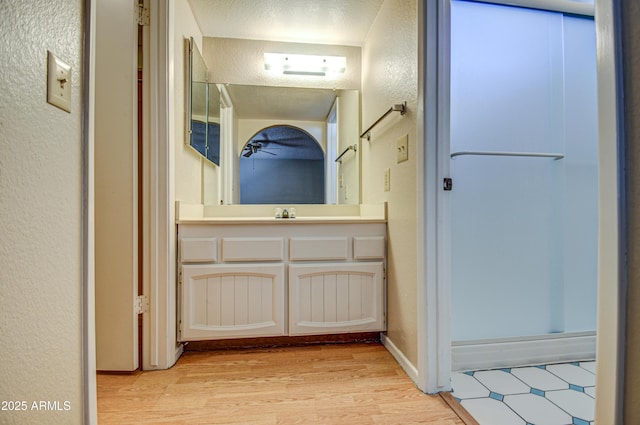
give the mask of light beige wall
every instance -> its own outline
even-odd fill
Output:
[[[78,424],[82,423],[81,334],[82,302],[82,213],[81,192],[82,176],[81,97],[82,1],[56,0],[45,2],[38,1],[9,0],[0,2],[0,92],[0,292],[0,401],[23,400],[27,402],[27,411],[0,411],[0,422],[8,424]],[[72,66],[72,95],[71,114],[46,103],[47,49],[52,51]],[[60,401],[62,411],[31,411],[32,401]],[[64,410],[64,401],[69,401],[69,410]]]
[[[362,87],[362,127],[366,128],[394,104],[407,101],[407,113],[403,116],[396,112],[389,116],[373,130],[371,141],[362,140],[362,191],[363,203],[376,203],[388,201],[388,269],[387,273],[388,297],[388,337],[403,353],[410,362],[417,367],[417,263],[424,260],[416,258],[417,242],[416,166],[417,84],[417,14],[416,0],[385,0],[363,46]],[[396,164],[396,140],[405,134],[409,137],[409,161]],[[384,192],[384,171],[386,167],[390,169],[391,191]]]
[[[360,131],[360,114],[354,116],[354,111],[360,111],[360,96],[359,91],[340,91],[338,94],[338,139],[337,154],[342,153],[344,149],[351,145],[358,145],[358,151],[354,154],[350,152],[344,156],[342,163],[337,164],[338,177],[342,173],[342,187],[338,187],[338,204],[358,204],[360,200],[360,141],[359,137]],[[329,160],[335,160],[335,158],[329,158]]]
[[[199,50],[203,51],[203,38],[187,0],[175,0],[174,5],[174,34],[175,38],[174,51],[174,97],[175,101],[174,110],[176,119],[174,128],[175,132],[175,199],[186,203],[217,203],[219,199],[219,187],[220,171],[219,167],[206,160],[185,142],[185,92],[186,82],[185,67],[186,53],[184,42],[185,38],[193,37]]]
[[[628,206],[628,257],[627,334],[624,404],[624,424],[640,424],[640,360],[640,213],[640,170],[637,165],[640,161],[640,3],[634,0],[622,1],[624,76],[627,161],[628,173],[626,177]]]

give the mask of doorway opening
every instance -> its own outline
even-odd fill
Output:
[[[325,155],[317,140],[307,132],[299,128],[286,125],[278,125],[265,128],[256,133],[244,146],[240,158],[240,204],[323,204],[325,200]]]
[[[515,419],[538,424],[538,415],[556,415],[572,423],[575,417],[588,423],[594,418],[598,231],[598,123],[595,27],[593,18],[564,13],[458,0],[451,0],[451,53],[449,173],[454,183],[449,197],[452,367],[453,393],[474,416],[489,406]],[[590,407],[580,412],[571,412],[564,400],[570,398]],[[496,385],[497,380],[510,381],[511,386]],[[584,377],[576,382],[563,374]]]

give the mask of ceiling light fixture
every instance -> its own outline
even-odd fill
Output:
[[[346,68],[346,57],[340,56],[328,56],[272,53],[264,53],[264,64],[265,70],[281,72],[284,74],[301,75],[322,76],[334,73],[344,73]]]

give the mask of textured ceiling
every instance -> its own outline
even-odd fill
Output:
[[[189,0],[191,8],[204,36],[290,42],[361,46],[384,0],[208,0]]]

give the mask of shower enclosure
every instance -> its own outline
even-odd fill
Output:
[[[453,370],[516,365],[591,358],[595,355],[597,264],[597,120],[595,32],[593,19],[561,13],[452,0],[450,171],[453,182],[450,201],[451,215],[451,265]]]

